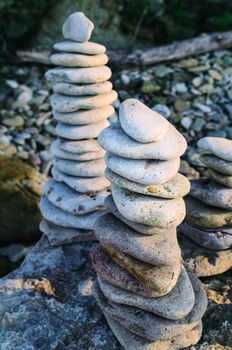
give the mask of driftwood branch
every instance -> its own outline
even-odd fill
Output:
[[[203,34],[197,37],[163,46],[146,49],[139,49],[131,51],[122,50],[116,51],[108,51],[107,53],[110,59],[110,65],[117,68],[119,70],[139,66],[147,66],[159,63],[201,54],[208,52],[232,48],[232,31],[231,31],[208,34]],[[30,62],[50,65],[49,57],[52,51],[48,50],[41,51],[37,50],[31,51],[18,51],[17,54],[21,62]]]

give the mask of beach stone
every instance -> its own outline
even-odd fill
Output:
[[[190,276],[195,295],[195,303],[193,308],[187,316],[179,320],[170,320],[159,316],[147,311],[139,310],[135,307],[118,304],[111,301],[109,302],[100,289],[98,284],[95,285],[94,292],[97,301],[104,313],[108,315],[132,332],[152,341],[169,339],[191,330],[198,324],[203,315],[206,310],[207,304],[207,297],[202,285],[196,276],[192,275]]]
[[[47,237],[49,241],[49,242],[52,246],[56,246],[75,243],[76,242],[88,241],[92,241],[96,239],[95,238],[94,231],[77,229],[64,227],[59,226],[47,221],[48,220],[42,220],[40,224],[40,229]]]
[[[81,215],[74,215],[66,212],[51,203],[46,196],[43,196],[40,203],[40,209],[43,216],[46,220],[54,224],[59,226],[72,228],[79,229],[93,230],[93,228],[95,221],[105,212],[101,211],[95,212],[89,214]]]
[[[148,185],[153,184],[153,185],[162,184],[166,182],[175,176],[178,171],[180,164],[180,158],[176,158],[165,161],[153,160],[132,160],[114,155],[111,153],[107,153],[105,158],[106,164],[109,169],[113,171],[117,174],[129,180],[135,181],[140,184]]]
[[[185,222],[180,225],[179,230],[182,233],[197,243],[201,246],[211,250],[215,250],[215,251],[228,249],[232,247],[232,228],[221,228],[209,230],[203,230],[188,224],[189,223]]]
[[[209,178],[210,178],[222,185],[224,185],[226,187],[232,188],[232,176],[230,175],[225,175],[211,169],[208,172],[208,174]]]
[[[69,113],[62,113],[54,110],[53,113],[55,119],[65,124],[76,125],[83,125],[96,123],[96,122],[104,120],[114,114],[114,110],[113,106],[109,105],[106,105],[106,106],[94,109],[95,110],[81,110]]]
[[[150,312],[165,318],[173,320],[177,320],[182,318],[189,314],[192,309],[194,305],[195,299],[193,288],[188,276],[187,272],[183,269],[175,287],[173,288],[171,292],[166,295],[162,297],[156,298],[143,297],[131,292],[122,289],[111,284],[103,279],[98,275],[98,280],[101,290],[107,299],[115,303],[131,306]]]
[[[122,157],[132,159],[146,159],[167,160],[179,157],[185,152],[187,145],[186,140],[171,124],[168,131],[164,138],[161,141],[148,143],[145,144],[137,142],[130,137],[119,127],[115,127],[111,126],[103,130],[99,135],[98,140],[100,144],[103,148],[109,152]]]
[[[49,70],[44,74],[47,80],[53,83],[76,83],[81,84],[102,83],[108,80],[111,76],[111,69],[106,66],[98,66],[100,67],[77,68],[71,68],[59,67]]]
[[[50,202],[64,211],[75,215],[80,215],[87,214],[96,210],[102,210],[104,207],[104,199],[109,194],[105,190],[98,193],[94,195],[82,194],[75,191],[67,185],[63,183],[58,182],[53,179],[49,179],[46,183],[44,189],[44,193],[47,197]]]
[[[93,193],[106,189],[110,184],[108,180],[103,176],[99,177],[95,177],[93,182],[93,178],[71,176],[63,173],[60,170],[53,166],[52,169],[52,175],[56,181],[63,182],[65,183],[76,191],[82,193],[89,193],[89,192]]]
[[[225,250],[221,251],[214,251],[201,246],[200,246],[192,240],[182,234],[178,234],[178,239],[185,264],[186,269],[200,277],[204,277],[216,275],[223,273],[232,268],[232,249]]]
[[[94,96],[82,96],[78,97],[68,96],[57,94],[56,93],[52,95],[51,101],[51,105],[54,110],[60,112],[65,113],[74,112],[81,109],[93,109],[103,107],[112,103],[117,99],[117,93],[113,90],[105,94],[102,94]]]
[[[105,119],[98,122],[90,124],[78,126],[70,125],[59,122],[56,127],[56,131],[58,136],[64,138],[72,140],[82,140],[90,138],[96,138],[101,131],[109,125],[109,122]]]
[[[115,262],[132,275],[147,288],[152,289],[157,295],[159,297],[169,293],[177,283],[181,270],[181,258],[175,265],[163,266],[155,266],[142,261],[135,258],[125,253],[119,251],[110,246],[103,245],[102,247],[105,252],[112,257]]]
[[[67,41],[69,40],[54,44],[54,49],[59,51],[79,53],[89,55],[96,55],[105,53],[106,49],[105,46],[102,45],[97,43],[91,42],[87,42],[81,43],[73,41]]]
[[[148,196],[138,194],[122,188],[113,185],[111,186],[112,194],[113,198],[117,208],[122,215],[127,219],[134,222],[152,226],[156,226],[162,228],[169,228],[178,226],[183,220],[185,216],[185,206],[184,202],[182,198],[178,198],[169,200],[169,199],[156,198]]]
[[[162,140],[167,133],[169,128],[170,123],[162,116],[157,112],[152,110],[145,105],[139,101],[131,98],[126,100],[120,105],[119,114],[120,123],[122,128],[125,132],[128,135],[138,142],[148,143]]]
[[[225,209],[232,210],[232,189],[227,188],[215,182],[211,181],[207,179],[200,179],[198,180],[192,180],[191,182],[191,186],[190,195],[194,198],[198,199],[204,203],[217,207],[223,208]]]
[[[87,84],[81,85],[66,83],[57,83],[53,85],[53,92],[58,93],[65,95],[72,96],[78,96],[95,95],[104,94],[110,92],[112,89],[113,84],[109,81],[107,81],[102,83],[96,84]]]
[[[62,151],[77,154],[82,154],[92,152],[98,152],[102,150],[97,141],[97,140],[92,139],[86,140],[73,141],[69,141],[61,139],[57,139],[57,142],[59,142],[59,147]]]
[[[136,232],[111,214],[105,214],[96,222],[94,228],[95,234],[101,245],[110,246],[133,257],[153,265],[171,265],[180,260],[180,252],[177,241],[175,229],[169,230],[162,234],[148,237]]]
[[[110,182],[119,187],[121,187],[137,193],[158,197],[165,198],[176,198],[185,196],[189,192],[190,188],[190,183],[186,177],[178,173],[168,181],[162,184],[150,185],[144,185],[127,179],[119,175],[112,171],[108,168],[106,168],[105,175]]]
[[[218,157],[227,161],[232,161],[232,141],[224,138],[216,137],[205,137],[201,139],[200,139],[197,144],[199,148],[207,152],[209,152],[213,154]]]
[[[89,40],[94,27],[94,24],[85,16],[83,12],[76,12],[72,14],[65,20],[65,21],[62,28],[62,33],[65,39],[73,40],[79,42],[85,42]]]
[[[52,161],[53,165],[57,168],[62,172],[69,175],[83,177],[96,177],[103,176],[104,174],[104,170],[105,164],[103,159],[94,160],[86,162],[81,162],[77,161],[67,160],[57,158],[53,158]]]
[[[215,207],[207,205],[200,201],[189,196],[185,199],[186,209],[186,221],[190,224],[194,226],[200,227],[205,229],[218,228],[225,226],[232,226],[232,212],[225,209]]]
[[[186,348],[197,343],[200,339],[202,332],[202,323],[197,324],[194,328],[177,336],[170,339],[162,340],[150,341],[142,337],[135,334],[124,327],[118,322],[112,319],[107,315],[105,314],[106,319],[110,327],[121,345],[127,350],[176,350]]]
[[[50,61],[55,65],[59,65],[69,67],[94,67],[103,65],[107,64],[108,60],[108,56],[106,54],[94,55],[85,55],[81,54],[69,53],[63,52],[65,53],[56,53],[50,56]]]
[[[203,164],[212,169],[220,173],[227,175],[232,175],[232,162],[226,161],[217,157],[213,155],[201,155],[200,159]]]

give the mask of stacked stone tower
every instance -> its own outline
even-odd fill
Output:
[[[107,167],[106,174],[111,183],[112,196],[107,197],[105,204],[109,212],[98,219],[95,224],[95,233],[100,245],[92,257],[94,267],[97,273],[97,280],[94,291],[97,300],[111,328],[121,344],[127,350],[167,350],[184,348],[198,342],[201,334],[201,320],[207,305],[207,299],[200,281],[193,275],[188,275],[183,266],[176,235],[176,228],[185,217],[185,205],[182,197],[189,192],[189,182],[184,176],[178,173],[180,158],[186,148],[186,142],[182,135],[163,117],[136,100],[130,99],[121,104],[119,114],[119,122],[105,129],[99,136],[99,143],[107,151],[106,160]]]
[[[108,80],[111,76],[111,70],[105,65],[108,60],[104,46],[89,41],[93,28],[93,23],[80,12],[76,12],[67,18],[63,26],[62,32],[66,41],[55,44],[54,48],[58,51],[51,56],[51,63],[60,66],[46,72],[46,79],[52,83],[54,92],[51,102],[54,118],[58,122],[56,128],[58,139],[52,144],[53,166],[52,171],[53,179],[48,180],[45,187],[45,194],[41,201],[41,211],[44,218],[41,224],[41,230],[47,235],[54,244],[57,240],[70,241],[88,240],[93,238],[93,226],[95,221],[102,213],[104,200],[107,194],[107,189],[109,182],[104,175],[105,165],[103,157],[105,153],[98,144],[97,137],[102,130],[109,125],[107,119],[115,112],[111,104],[117,99],[117,93],[112,88],[112,84]]]
[[[189,269],[201,276],[209,276],[224,272],[232,267],[232,171],[232,141],[223,138],[205,137],[199,141],[198,145],[202,153],[201,158],[202,163],[208,167],[208,178],[204,179],[191,181],[191,188],[190,195],[186,201],[187,209],[186,221],[181,225],[180,232],[202,247],[201,249],[193,246],[192,243],[183,242],[183,252],[188,258],[186,262]],[[188,249],[192,246],[192,254],[189,254]],[[186,245],[189,247],[185,250]]]

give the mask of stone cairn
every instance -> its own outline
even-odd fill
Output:
[[[186,221],[180,226],[180,232],[187,236],[190,240],[185,241],[182,237],[183,245],[183,255],[187,257],[186,262],[189,270],[194,272],[199,276],[209,276],[224,272],[232,267],[232,170],[232,141],[223,138],[205,137],[198,141],[198,147],[202,153],[200,158],[202,162],[208,169],[208,179],[195,180],[191,181],[191,190],[186,202],[187,212]]]
[[[187,179],[179,173],[180,157],[186,149],[186,142],[182,135],[164,118],[135,99],[129,99],[121,104],[119,112],[119,121],[102,131],[98,139],[100,144],[106,151],[106,176],[111,182],[112,195],[106,197],[105,206],[110,211],[97,220],[94,227],[96,236],[100,245],[92,255],[93,265],[97,273],[97,279],[94,289],[94,294],[112,330],[123,347],[127,350],[163,350],[180,349],[197,343],[201,335],[201,319],[206,309],[207,299],[200,281],[193,275],[186,272],[182,264],[181,255],[176,236],[176,228],[185,217],[185,205],[182,197],[188,193],[190,187]]]
[[[115,112],[111,104],[117,99],[117,93],[112,88],[112,84],[108,80],[111,76],[111,70],[105,65],[108,60],[104,46],[89,41],[93,28],[93,23],[80,12],[76,12],[68,17],[62,28],[63,35],[66,41],[55,44],[54,48],[58,51],[51,56],[51,63],[60,66],[46,72],[46,79],[53,84],[54,93],[51,100],[54,118],[58,122],[56,129],[58,139],[52,144],[51,149],[53,158],[52,162],[53,166],[52,171],[53,178],[48,180],[45,186],[44,195],[41,201],[41,211],[44,219],[41,224],[41,229],[48,237],[52,244],[63,242],[90,240],[94,238],[93,229],[94,222],[102,213],[104,201],[109,183],[104,174],[105,167],[104,158],[105,151],[100,147],[96,139],[101,131],[110,124],[107,119]]]

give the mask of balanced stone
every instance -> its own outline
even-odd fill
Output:
[[[213,154],[218,157],[227,161],[232,161],[232,141],[223,138],[215,137],[205,137],[201,139],[200,139],[197,144],[199,148],[205,151]]]
[[[73,141],[69,141],[62,139],[58,139],[57,141],[59,144],[59,148],[63,151],[78,154],[82,154],[92,152],[98,152],[102,150],[97,141],[97,140],[92,139],[86,140]]]
[[[53,54],[50,58],[52,64],[59,65],[70,67],[94,67],[104,65],[108,62],[108,56],[104,54],[96,55],[90,55],[92,56],[87,55],[71,53],[55,53],[57,54]]]
[[[148,185],[153,184],[162,184],[166,182],[175,176],[178,171],[180,164],[180,159],[176,158],[165,161],[153,160],[132,160],[114,155],[108,152],[105,159],[108,168],[113,171],[117,174],[129,180],[134,181],[140,184]]]
[[[75,112],[67,113],[61,113],[57,111],[54,111],[54,117],[56,120],[61,122],[65,124],[76,125],[83,125],[90,124],[107,119],[109,117],[114,114],[114,108],[110,105],[106,105],[106,106],[94,109],[95,110],[80,110]]]
[[[201,155],[200,159],[204,165],[205,164],[208,168],[210,168],[220,173],[227,175],[232,175],[232,162],[227,161],[219,158],[213,155]]]
[[[79,177],[99,177],[104,175],[104,167],[105,167],[103,159],[94,160],[86,162],[81,162],[77,161],[67,160],[56,158],[55,157],[52,161],[53,165],[55,165],[60,171],[69,175],[71,175]]]
[[[185,216],[185,207],[184,202],[182,198],[169,199],[157,198],[152,197],[138,194],[121,188],[114,185],[112,187],[112,194],[116,205],[119,212],[127,219],[139,223],[152,226],[156,226],[162,228],[169,228],[174,227],[181,223]]]
[[[190,188],[190,183],[186,177],[179,173],[178,173],[165,183],[161,184],[144,185],[127,179],[119,175],[107,168],[105,172],[107,179],[115,185],[129,190],[133,192],[139,193],[141,194],[164,198],[176,198],[185,196],[189,192]]]
[[[73,41],[62,41],[64,42],[57,43],[54,45],[54,49],[58,51],[72,52],[76,53],[80,53],[88,55],[94,55],[101,54],[105,53],[106,49],[105,46],[104,46],[100,44],[91,42],[87,42],[81,43]]]
[[[166,119],[156,112],[152,110],[139,101],[135,99],[128,99],[120,105],[120,112],[119,114],[121,126],[126,133],[128,135],[137,141],[147,143],[162,140],[167,133],[169,128],[170,123]]]
[[[91,84],[81,85],[66,83],[57,83],[53,85],[53,90],[55,93],[59,93],[64,95],[75,96],[84,96],[89,95],[104,94],[112,90],[112,83],[108,81],[105,82],[97,84]]]
[[[93,23],[85,16],[83,12],[75,12],[68,17],[64,23],[62,29],[63,36],[67,39],[72,40],[79,42],[85,42],[89,40],[94,27]]]
[[[146,143],[140,143],[134,140],[130,137],[120,128],[111,126],[103,130],[99,136],[98,140],[100,144],[103,148],[109,152],[122,157],[132,159],[144,159],[167,160],[179,157],[185,152],[186,148],[186,141],[182,135],[172,126],[170,125],[167,133],[162,140],[156,142]]]
[[[63,138],[74,140],[81,140],[89,138],[96,138],[99,133],[100,132],[106,127],[110,124],[109,123],[106,119],[92,124],[83,125],[79,126],[70,125],[61,123],[61,122],[58,123],[56,129],[57,135]]]
[[[210,178],[219,183],[225,186],[226,187],[232,188],[232,175],[228,175],[222,174],[218,172],[211,169],[210,169],[208,173]]]

